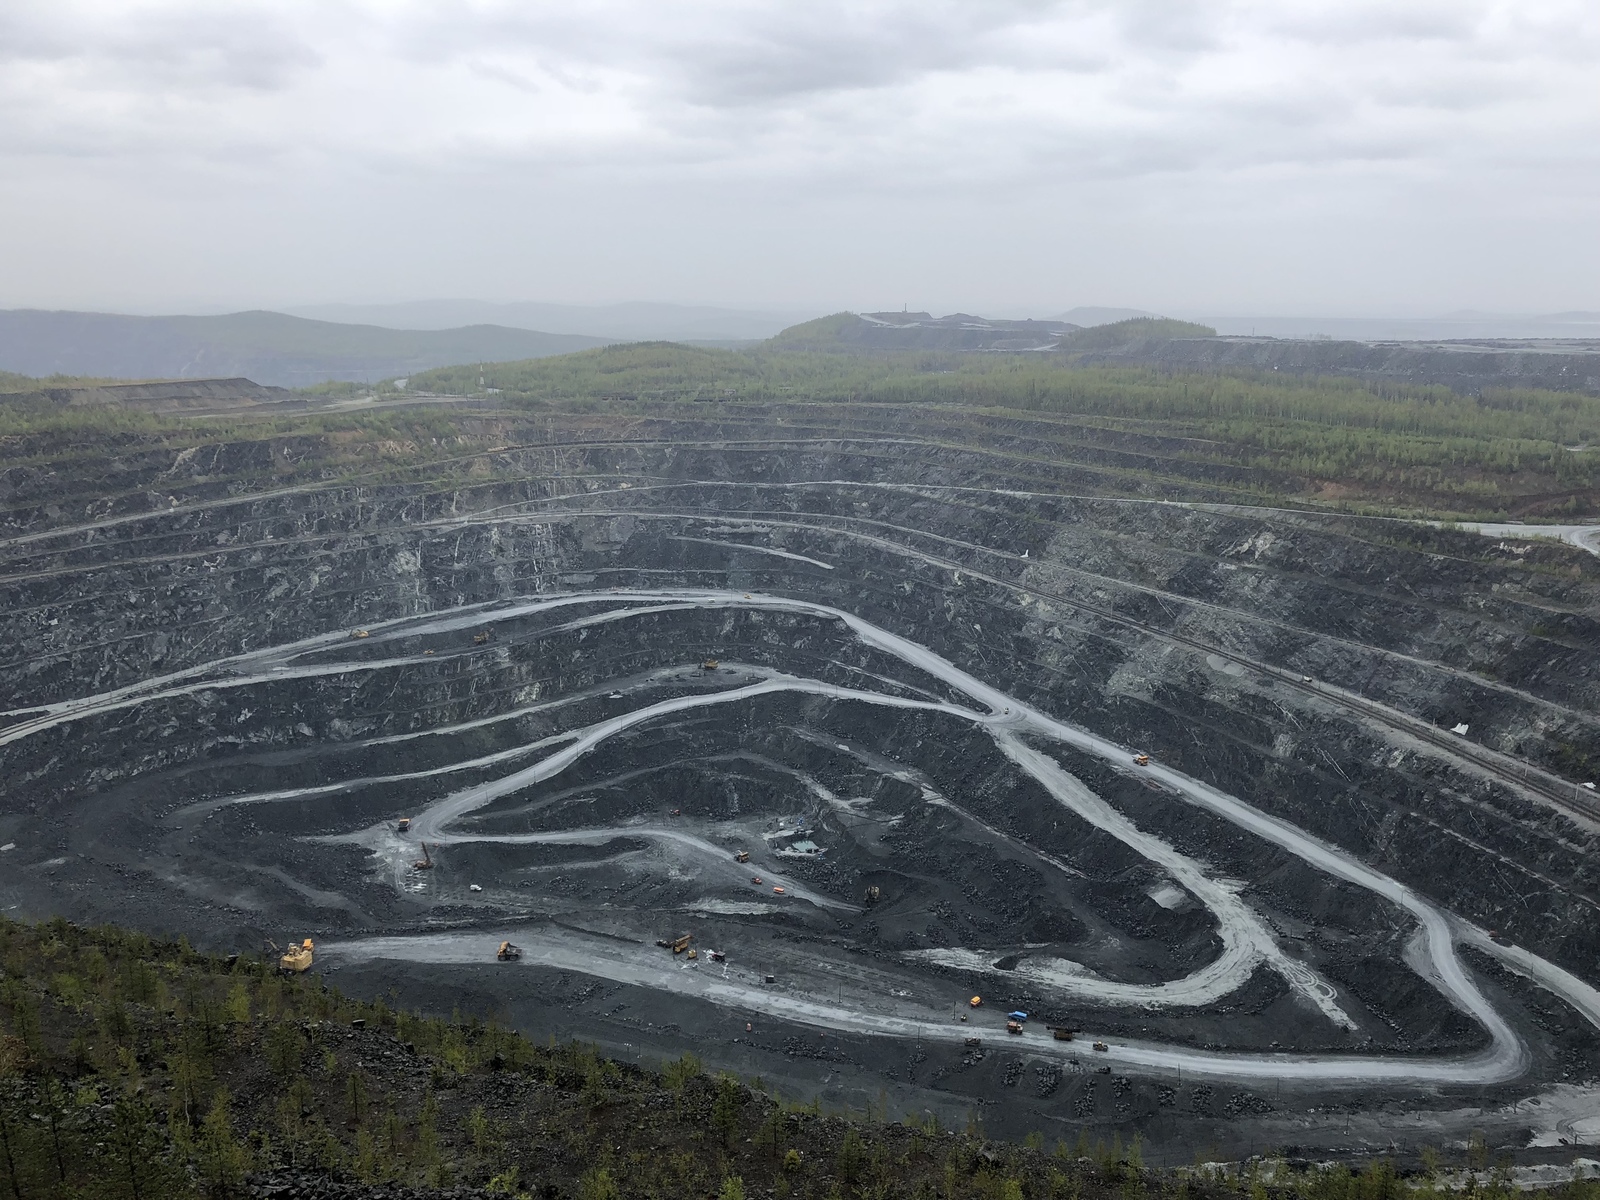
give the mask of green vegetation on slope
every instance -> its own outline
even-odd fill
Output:
[[[1176,373],[1147,368],[1077,367],[1057,356],[914,353],[847,356],[770,348],[752,353],[657,344],[609,348],[551,359],[498,364],[485,368],[485,380],[511,402],[618,404],[642,399],[853,402],[1031,411],[1099,421],[1129,433],[1187,440],[1187,457],[1293,474],[1306,482],[1280,499],[1327,499],[1355,506],[1465,515],[1526,511],[1557,515],[1600,512],[1600,453],[1568,447],[1600,444],[1600,398],[1572,392],[1501,390],[1468,397],[1441,386],[1374,384],[1334,377],[1306,378],[1259,374]],[[455,368],[416,376],[412,388],[458,394],[477,391],[477,368]]]
[[[1066,336],[1059,345],[1062,350],[1080,350],[1103,349],[1127,345],[1135,342],[1157,339],[1215,337],[1217,332],[1213,327],[1164,317],[1137,317],[1113,323],[1078,330]]]
[[[68,456],[249,440],[298,439],[292,462],[309,454],[336,476],[387,464],[420,464],[485,445],[540,439],[533,415],[560,410],[603,422],[608,416],[656,411],[711,416],[725,404],[739,404],[741,421],[765,419],[752,405],[804,406],[810,420],[830,421],[823,408],[836,407],[841,421],[850,406],[900,406],[910,430],[920,410],[935,413],[947,431],[964,410],[983,420],[1029,412],[1051,420],[1052,452],[1093,461],[1105,449],[1153,454],[1171,475],[1229,480],[1237,500],[1260,503],[1315,503],[1356,511],[1488,519],[1529,516],[1567,519],[1600,513],[1600,435],[1600,398],[1573,392],[1502,390],[1469,397],[1440,386],[1383,384],[1260,373],[1176,373],[1145,367],[1077,367],[1063,356],[903,352],[866,356],[773,349],[744,352],[643,342],[523,361],[430,371],[414,377],[407,390],[482,397],[500,411],[415,407],[329,413],[232,414],[199,422],[115,406],[66,408],[40,393],[0,398],[0,448],[8,467],[48,467]],[[1108,495],[1123,486],[1108,476]]]
[[[129,382],[121,379],[55,374],[41,378],[7,371],[0,371],[0,398],[21,393],[32,393],[47,389],[92,386]]]
[[[251,958],[225,959],[111,927],[84,930],[59,919],[33,927],[0,920],[0,1197],[129,1200],[250,1194],[252,1184],[332,1177],[352,1185],[477,1186],[489,1194],[607,1200],[717,1196],[737,1200],[752,1192],[799,1200],[903,1196],[931,1200],[1244,1200],[1386,1200],[1439,1194],[1425,1181],[1413,1191],[1382,1161],[1357,1176],[1342,1167],[1266,1178],[1144,1169],[1138,1146],[1058,1143],[1052,1154],[1037,1133],[1018,1144],[986,1143],[975,1126],[960,1134],[926,1124],[824,1116],[816,1105],[790,1105],[728,1075],[711,1078],[688,1056],[654,1072],[608,1060],[584,1044],[537,1046],[491,1020],[429,1017],[347,998],[314,977],[281,978]],[[1507,1181],[1497,1172],[1476,1189],[1479,1196],[1510,1197]],[[1561,1200],[1597,1200],[1600,1184],[1571,1184]]]
[[[860,317],[850,312],[839,312],[788,327],[767,341],[767,346],[795,349],[805,349],[821,345],[835,346],[850,340],[850,335],[855,334],[864,323]]]

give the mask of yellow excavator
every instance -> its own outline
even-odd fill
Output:
[[[312,966],[314,957],[314,945],[312,939],[306,938],[298,945],[291,945],[287,951],[281,953],[275,942],[268,940],[267,945],[271,952],[279,955],[276,968],[277,972],[284,975],[304,973]]]

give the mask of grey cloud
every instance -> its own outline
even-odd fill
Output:
[[[65,1],[46,5],[22,5],[8,11],[0,27],[0,55],[14,63],[31,61],[51,65],[77,64],[126,84],[194,89],[282,89],[298,74],[321,61],[314,48],[285,17],[266,8],[176,5],[104,7]]]
[[[876,243],[854,241],[856,213],[890,214],[875,230],[941,229],[942,246],[966,245],[948,230],[991,228],[994,212],[1037,208],[1037,244],[1078,246],[1063,229],[1114,229],[1134,211],[1152,228],[1180,228],[1193,212],[1265,228],[1301,212],[1369,213],[1380,224],[1414,217],[1431,230],[1441,203],[1466,223],[1491,224],[1559,200],[1570,213],[1594,212],[1600,192],[1590,147],[1600,144],[1600,11],[1591,0],[682,0],[299,0],[218,4],[211,0],[15,0],[0,6],[0,247],[14,262],[21,231],[55,226],[40,197],[93,169],[105,225],[116,225],[130,195],[173,221],[173,245],[195,239],[191,194],[246,211],[288,243],[343,202],[369,214],[433,198],[396,227],[422,247],[406,259],[503,261],[496,235],[538,264],[561,258],[564,232],[606,214],[601,237],[622,262],[669,256],[679,234],[712,253],[729,230],[779,256],[794,239],[762,242],[763,221],[837,222],[838,251],[820,234],[814,271],[876,261]],[[369,220],[352,218],[351,233],[305,269],[370,268],[380,253]],[[461,244],[460,256],[428,256],[429,236]],[[289,204],[280,186],[322,198]]]

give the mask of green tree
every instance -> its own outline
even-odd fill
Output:
[[[745,1191],[741,1176],[729,1176],[724,1179],[719,1193],[718,1200],[745,1200]]]
[[[414,1162],[417,1168],[425,1173],[431,1183],[438,1186],[443,1163],[438,1132],[439,1103],[436,1095],[431,1089],[425,1096],[419,1116],[415,1144]]]
[[[22,1120],[23,1105],[19,1087],[7,1081],[0,1093],[0,1167],[13,1200],[21,1200],[24,1195],[22,1178],[24,1165],[24,1126]]]
[[[592,1169],[581,1177],[578,1190],[579,1200],[621,1200],[621,1191],[609,1168],[600,1167]]]
[[[712,1109],[712,1124],[721,1136],[725,1143],[731,1140],[738,1127],[740,1114],[741,1088],[732,1075],[724,1074],[719,1077],[717,1094]]]
[[[358,1071],[352,1070],[347,1078],[345,1093],[346,1108],[352,1118],[358,1125],[362,1122],[368,1094],[368,1090],[363,1075]]]
[[[50,1140],[50,1156],[58,1184],[65,1182],[67,1175],[67,1158],[75,1155],[70,1134],[73,1112],[68,1095],[59,1079],[52,1075],[46,1078],[40,1090],[40,1100]]]
[[[865,1161],[865,1152],[864,1143],[854,1127],[847,1129],[836,1158],[835,1172],[846,1185],[853,1186],[859,1178]]]
[[[664,1082],[669,1089],[680,1094],[689,1081],[699,1076],[703,1070],[703,1065],[700,1059],[689,1052],[665,1066],[663,1074]]]
[[[243,980],[236,982],[230,990],[223,1007],[224,1018],[235,1024],[246,1024],[250,1021],[251,1013],[250,994]]]
[[[281,1080],[288,1081],[300,1071],[306,1041],[298,1028],[286,1021],[280,1021],[273,1024],[266,1038],[266,1053],[269,1066]]]
[[[209,1109],[202,1123],[196,1151],[198,1173],[205,1189],[216,1200],[226,1200],[241,1190],[248,1163],[248,1155],[233,1133],[229,1109],[229,1098],[225,1089],[219,1089],[214,1095]]]
[[[119,1192],[132,1200],[163,1200],[168,1193],[162,1190],[168,1176],[160,1127],[150,1106],[139,1096],[125,1093],[115,1101],[105,1153],[109,1156],[113,1179]]]

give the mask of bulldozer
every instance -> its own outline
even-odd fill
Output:
[[[434,865],[426,843],[421,843],[423,855],[421,859],[415,861],[411,864],[413,869],[419,871],[432,869]]]
[[[512,961],[520,959],[523,953],[521,948],[507,940],[500,943],[497,953],[497,960],[502,961]]]
[[[686,958],[691,961],[695,961],[698,957],[698,953],[696,949],[691,947],[687,952]]]
[[[269,939],[266,944],[271,953],[278,955],[276,968],[277,973],[284,975],[305,973],[312,965],[314,957],[314,947],[312,939],[307,938],[297,945],[291,944],[288,950],[280,953],[278,946]]]
[[[864,897],[865,903],[869,905],[875,904],[881,899],[881,891],[879,885],[870,885],[865,890]]]
[[[370,637],[370,632],[365,629],[357,629],[351,632],[351,637],[355,639],[365,639]]]

